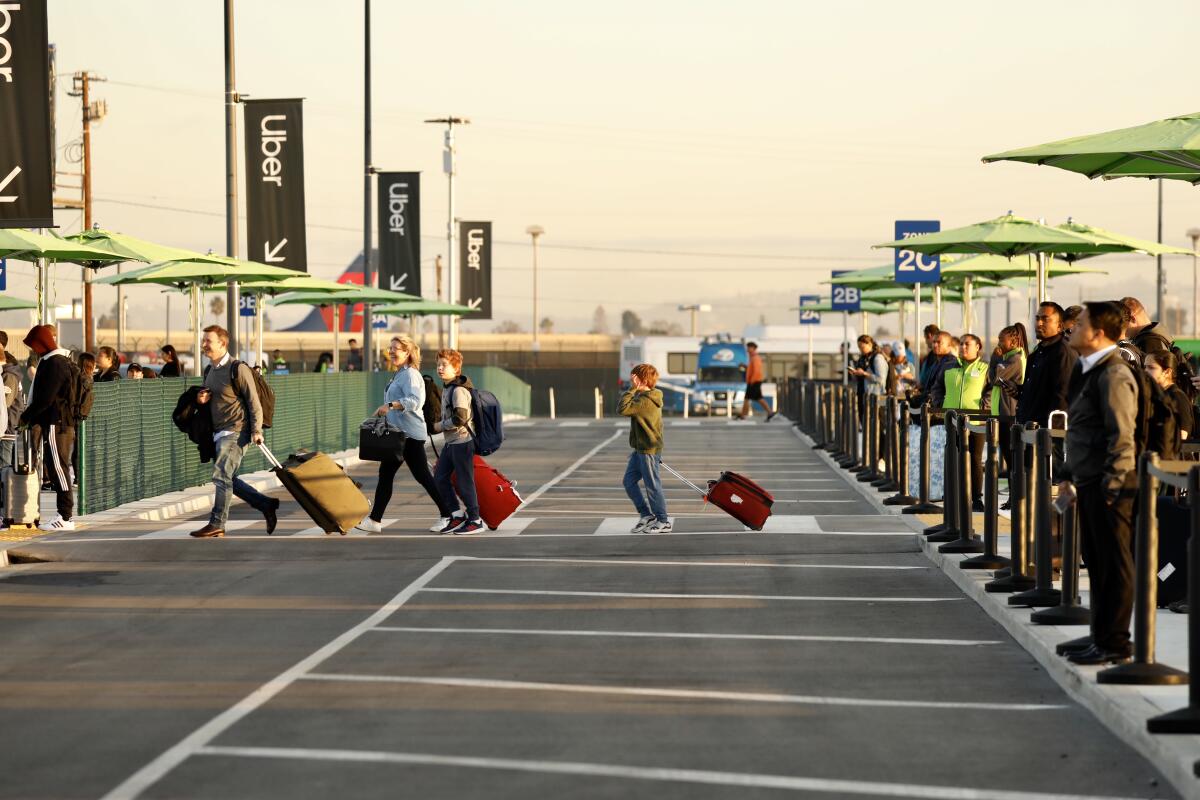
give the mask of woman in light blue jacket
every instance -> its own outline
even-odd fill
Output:
[[[388,423],[406,434],[403,449],[380,463],[378,480],[372,512],[356,527],[369,533],[381,532],[384,513],[392,497],[393,482],[402,462],[407,464],[412,476],[424,489],[437,506],[441,519],[429,529],[438,532],[448,523],[450,514],[445,510],[429,469],[425,454],[425,443],[428,437],[423,411],[425,400],[425,386],[420,370],[421,350],[410,337],[401,335],[391,339],[389,354],[398,368],[385,393],[385,404],[376,409],[375,416],[386,416]]]

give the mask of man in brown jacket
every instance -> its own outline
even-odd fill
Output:
[[[1069,427],[1066,438],[1065,482],[1059,486],[1060,496],[1077,498],[1084,561],[1087,565],[1091,588],[1091,643],[1084,642],[1067,652],[1068,659],[1079,664],[1121,663],[1130,660],[1130,621],[1133,604],[1134,569],[1131,545],[1136,473],[1136,449],[1135,435],[1139,390],[1132,371],[1119,354],[1117,346],[1123,323],[1121,308],[1114,302],[1087,302],[1071,335],[1070,346],[1081,356],[1070,381]]]

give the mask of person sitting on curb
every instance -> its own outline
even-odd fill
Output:
[[[236,475],[248,444],[261,445],[264,441],[262,429],[263,415],[253,375],[246,364],[237,361],[237,375],[233,374],[234,360],[228,350],[229,334],[225,329],[215,325],[204,328],[200,351],[212,362],[205,371],[202,390],[196,395],[196,402],[209,407],[212,418],[216,454],[213,473],[214,501],[208,524],[190,534],[197,538],[223,537],[233,494],[264,514],[268,535],[275,531],[280,502],[259,492]]]

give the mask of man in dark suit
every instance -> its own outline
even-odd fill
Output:
[[[1088,302],[1072,334],[1071,345],[1081,357],[1071,377],[1070,424],[1066,439],[1065,481],[1059,485],[1060,498],[1074,498],[1078,505],[1083,554],[1091,584],[1091,640],[1067,651],[1068,658],[1075,663],[1089,665],[1126,662],[1131,658],[1130,622],[1133,606],[1134,568],[1131,544],[1136,476],[1136,450],[1135,433],[1139,391],[1132,372],[1117,349],[1123,324],[1121,307],[1114,302]]]
[[[1031,421],[1043,427],[1047,426],[1050,413],[1059,410],[1066,410],[1068,406],[1068,381],[1078,357],[1067,343],[1063,334],[1063,309],[1056,302],[1045,302],[1039,306],[1035,322],[1035,334],[1039,344],[1028,357],[1025,374],[1016,410],[1016,421],[1022,425]]]

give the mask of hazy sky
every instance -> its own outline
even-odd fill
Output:
[[[1013,212],[1058,223],[1068,217],[1151,240],[1155,237],[1155,185],[1144,181],[1095,181],[1049,168],[979,162],[987,153],[1194,111],[1196,2],[1009,2],[999,6],[957,2],[611,1],[600,5],[545,0],[405,2],[374,0],[374,162],[379,168],[423,170],[423,258],[444,252],[446,200],[439,127],[421,124],[424,118],[455,113],[474,122],[459,133],[458,215],[495,221],[496,249],[496,315],[529,326],[531,273],[525,226],[544,225],[541,283],[542,313],[583,330],[600,303],[614,324],[623,308],[684,323],[663,304],[711,302],[708,329],[736,329],[750,317],[790,323],[797,292],[819,290],[830,269],[885,264],[891,255],[868,247],[890,238],[895,218],[939,218],[947,228]],[[93,131],[96,220],[106,227],[195,249],[224,249],[222,9],[217,0],[53,0],[50,11],[51,40],[58,44],[60,158],[80,130],[77,100],[66,96],[71,71],[87,68],[109,77],[93,91],[109,103],[109,117]],[[305,96],[308,249],[312,274],[334,278],[362,247],[362,3],[303,0],[237,0],[237,88],[255,98]],[[1165,240],[1179,245],[1200,221],[1200,188],[1167,182]],[[1111,290],[1153,297],[1153,259],[1107,258]],[[1191,259],[1173,259],[1168,287],[1191,303]],[[131,290],[143,309],[161,308],[157,292]],[[727,254],[716,258],[627,252],[620,249]],[[59,212],[60,228],[78,230],[80,214]],[[60,302],[79,289],[64,279],[57,289]],[[1078,288],[1061,280],[1058,290],[1074,302]],[[301,312],[281,310],[272,315],[283,323]],[[97,303],[109,304],[114,290],[103,288]]]

